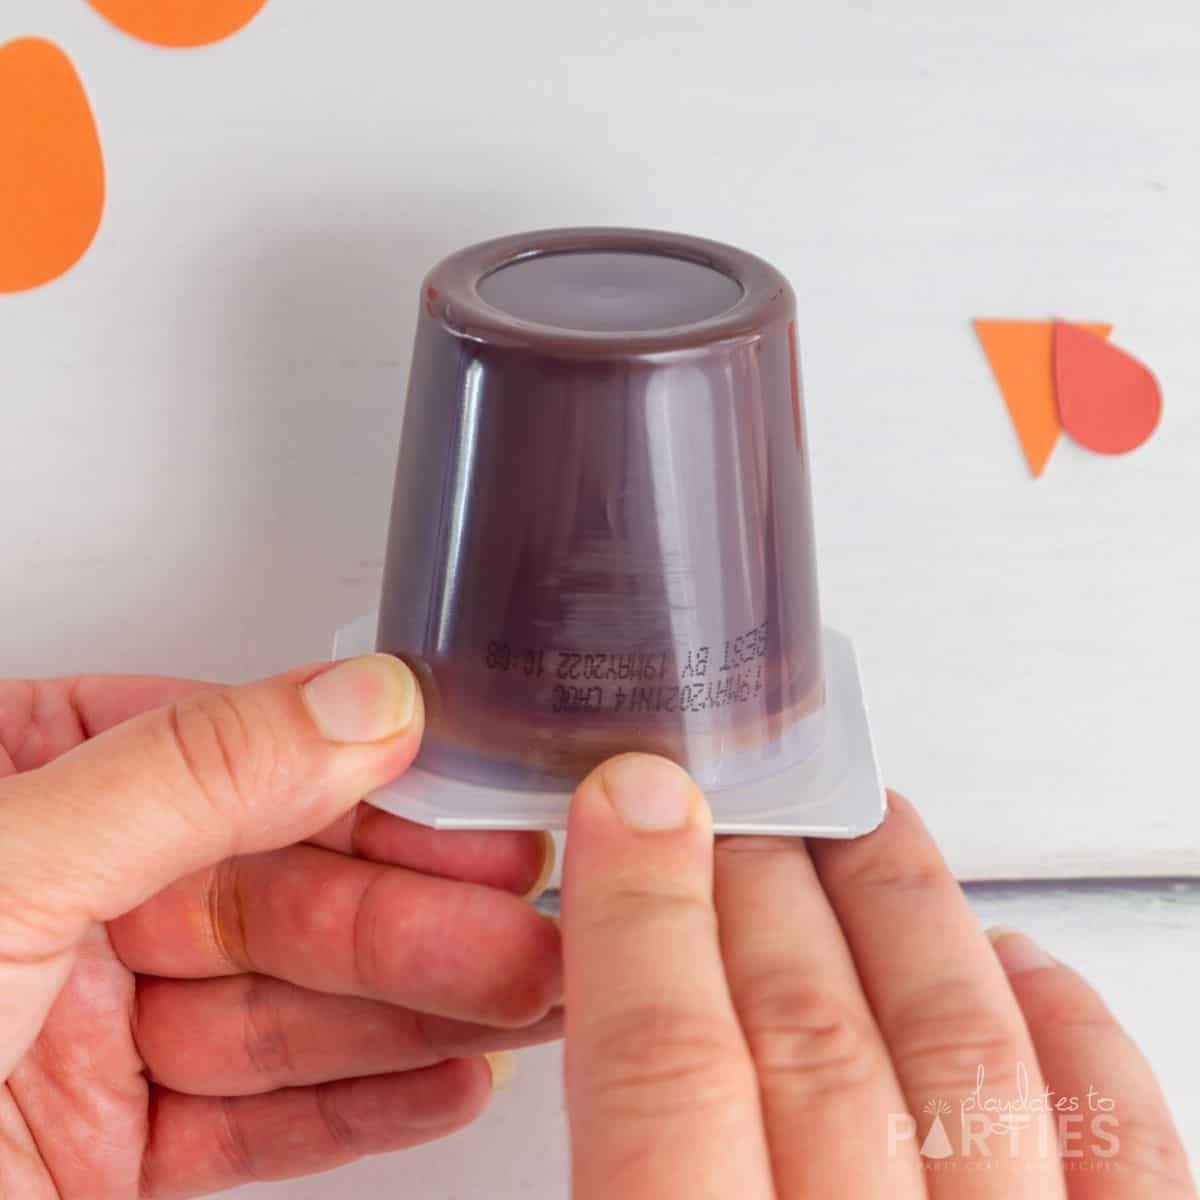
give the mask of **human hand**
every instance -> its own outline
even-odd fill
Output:
[[[996,930],[991,945],[911,806],[892,795],[888,820],[877,832],[851,843],[732,837],[713,843],[708,805],[680,769],[661,759],[624,755],[596,769],[575,795],[567,846],[563,902],[566,1008],[566,1074],[572,1143],[574,1200],[770,1200],[1195,1200],[1187,1160],[1151,1070],[1088,984],[1020,934]]]
[[[437,834],[355,802],[408,767],[420,740],[424,710],[411,673],[394,658],[371,656],[332,668],[312,667],[237,689],[158,679],[89,678],[0,685],[0,1196],[20,1200],[161,1200],[326,1169],[365,1154],[428,1141],[467,1123],[486,1105],[493,1081],[483,1054],[556,1036],[561,986],[558,930],[522,898],[549,875],[548,838],[531,834]]]

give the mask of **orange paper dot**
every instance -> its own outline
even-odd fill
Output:
[[[248,24],[265,6],[266,0],[88,0],[96,10],[122,30],[144,41],[165,47],[186,48],[210,44],[228,37]]]
[[[1005,401],[1033,476],[1041,474],[1061,432],[1061,425],[1055,391],[1053,321],[994,320],[976,319],[974,325]],[[1111,330],[1108,324],[1090,324],[1083,326],[1099,338],[1107,337]]]
[[[1085,329],[1060,321],[1054,325],[1054,365],[1059,413],[1064,428],[1078,443],[1095,452],[1113,455],[1126,453],[1145,443],[1160,421],[1162,409],[1161,389],[1154,375],[1144,364]]]
[[[0,45],[0,292],[17,292],[37,287],[62,275],[81,258],[93,241],[101,221],[105,195],[104,166],[98,134],[84,87],[71,61],[61,49],[42,39],[26,38]]]

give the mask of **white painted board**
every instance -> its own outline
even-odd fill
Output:
[[[1200,23],[1186,0],[959,5],[729,0],[485,3],[275,0],[242,35],[206,51],[162,52],[116,33],[82,1],[5,0],[0,37],[39,32],[68,48],[84,76],[103,132],[111,199],[98,243],[70,276],[33,294],[0,297],[1,669],[7,674],[143,670],[240,679],[325,655],[333,629],[375,605],[417,287],[425,267],[459,245],[514,229],[581,222],[673,227],[740,243],[779,263],[798,291],[826,619],[856,637],[887,777],[921,804],[960,874],[971,877],[1193,871],[1200,835],[1195,743],[1200,613],[1200,362],[1194,336],[1200,257],[1200,174],[1193,115],[1200,103]],[[1138,454],[1109,462],[1060,445],[1043,480],[1031,481],[968,319],[1056,314],[1115,322],[1114,340],[1146,358],[1165,384],[1162,432]]]

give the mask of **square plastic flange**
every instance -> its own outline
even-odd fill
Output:
[[[806,759],[779,772],[738,786],[709,793],[717,833],[853,838],[868,833],[880,824],[886,811],[885,795],[872,737],[855,653],[850,638],[826,626],[823,631],[828,723],[824,739]],[[414,766],[396,781],[366,796],[368,803],[396,815],[437,829],[519,829],[556,830],[565,828],[570,793],[490,788],[451,778]],[[377,618],[374,614],[356,620],[336,632],[333,655],[337,659],[374,652]],[[736,813],[723,806],[721,798],[736,799]]]

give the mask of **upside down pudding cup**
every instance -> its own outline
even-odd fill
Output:
[[[378,617],[343,630],[338,653],[375,648],[404,658],[422,681],[427,729],[414,769],[368,799],[400,815],[440,827],[555,828],[564,825],[571,790],[592,767],[615,753],[636,750],[658,753],[684,765],[708,795],[718,830],[851,836],[878,825],[884,803],[852,648],[820,622],[793,291],[777,269],[749,253],[701,238],[634,229],[580,228],[517,234],[466,248],[436,265],[423,282]]]

